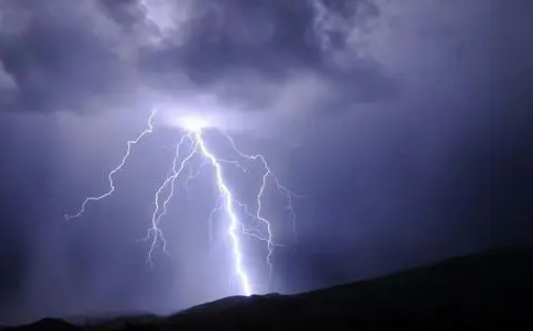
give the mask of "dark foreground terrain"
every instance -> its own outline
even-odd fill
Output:
[[[452,259],[433,266],[421,268],[373,280],[353,283],[303,294],[290,296],[274,295],[245,297],[233,297],[192,308],[172,316],[164,317],[150,316],[116,319],[90,326],[76,326],[60,320],[46,319],[29,325],[6,329],[1,331],[23,331],[54,330],[58,331],[95,330],[232,330],[309,330],[315,328],[322,330],[464,330],[480,329],[501,330],[533,330],[533,248],[495,250],[480,254]]]

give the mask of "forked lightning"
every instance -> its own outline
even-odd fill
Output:
[[[248,296],[254,293],[251,279],[245,264],[242,244],[239,233],[253,237],[265,243],[268,251],[266,259],[271,274],[272,266],[271,258],[275,247],[279,245],[274,243],[271,223],[263,216],[264,202],[267,186],[271,181],[286,199],[293,231],[295,235],[296,214],[292,204],[293,198],[298,196],[283,185],[271,170],[265,157],[260,154],[249,155],[244,153],[237,148],[233,139],[226,134],[220,132],[228,141],[236,155],[243,160],[260,162],[264,169],[261,179],[261,184],[257,193],[254,213],[249,206],[237,200],[225,178],[223,164],[230,164],[236,166],[246,172],[246,168],[237,160],[229,160],[218,157],[209,147],[204,135],[207,126],[200,118],[188,117],[180,120],[180,126],[185,132],[176,146],[175,152],[170,173],[156,191],[154,199],[155,208],[152,214],[150,226],[145,239],[150,241],[147,261],[152,264],[152,257],[157,246],[161,243],[163,251],[167,254],[167,241],[160,226],[160,221],[167,212],[167,207],[174,195],[176,180],[184,175],[185,169],[190,168],[186,178],[186,184],[199,173],[204,166],[209,165],[213,168],[214,180],[219,193],[219,198],[209,216],[210,228],[210,237],[212,237],[211,223],[218,212],[224,211],[228,220],[227,233],[231,242],[231,250],[234,267],[234,272],[238,279],[241,293]],[[154,131],[154,118],[157,111],[153,111],[147,121],[147,127],[136,139],[128,141],[126,152],[122,159],[121,163],[108,173],[109,191],[99,196],[86,198],[77,213],[73,215],[66,215],[67,219],[81,217],[89,204],[106,198],[112,195],[115,190],[114,176],[126,163],[131,153],[132,147]],[[261,222],[267,230],[264,234],[260,229],[247,227],[239,218],[238,210],[248,217]],[[196,170],[192,170],[191,160],[195,157],[200,157],[202,161]],[[168,192],[165,197],[162,196],[164,192]]]

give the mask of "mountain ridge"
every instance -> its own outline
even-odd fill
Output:
[[[533,327],[533,247],[491,249],[485,252],[452,258],[433,265],[420,267],[373,279],[344,284],[300,294],[288,295],[272,294],[261,296],[241,297],[237,296],[225,298],[190,308],[169,316],[154,317],[143,320],[132,317],[124,321],[90,326],[76,326],[64,321],[47,319],[25,326],[10,328],[2,331],[77,330],[169,330],[173,329],[188,330],[227,330],[302,330],[326,322],[329,328],[337,330],[345,329],[372,330],[413,328],[418,329],[457,329],[495,327],[507,328],[519,324]]]

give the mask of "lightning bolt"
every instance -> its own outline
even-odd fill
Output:
[[[236,232],[239,225],[239,220],[234,210],[235,203],[233,195],[224,180],[222,168],[216,157],[209,150],[206,145],[202,135],[202,131],[199,130],[194,133],[195,139],[204,157],[210,160],[215,170],[216,183],[223,199],[225,208],[230,220],[230,225],[228,229],[228,233],[232,241],[232,249],[234,260],[235,273],[239,278],[244,295],[248,296],[252,294],[252,289],[250,283],[249,277],[243,266],[243,258],[241,250],[241,245],[238,236]]]
[[[185,190],[190,183],[201,171],[204,167],[209,166],[213,169],[214,179],[219,196],[214,207],[209,214],[209,240],[213,239],[212,227],[216,214],[224,211],[228,221],[227,234],[230,239],[233,262],[233,271],[239,282],[241,293],[248,296],[254,293],[249,273],[246,269],[242,244],[239,233],[252,237],[266,243],[267,252],[266,261],[269,268],[269,279],[272,274],[272,258],[275,247],[283,245],[274,242],[274,237],[271,224],[263,215],[264,201],[269,181],[273,182],[278,191],[286,198],[293,234],[296,235],[296,215],[293,205],[293,198],[300,197],[281,184],[280,180],[272,171],[265,157],[260,154],[249,155],[239,150],[236,145],[234,140],[227,134],[220,132],[227,140],[232,148],[234,153],[243,160],[260,162],[265,172],[261,175],[261,183],[255,201],[256,207],[254,212],[250,211],[249,206],[239,201],[233,193],[225,178],[223,165],[233,165],[245,173],[248,169],[237,160],[231,160],[220,158],[209,148],[205,138],[203,128],[197,127],[185,131],[176,145],[175,152],[170,171],[156,191],[153,202],[155,206],[145,241],[151,240],[146,260],[152,265],[152,258],[156,248],[161,245],[164,253],[170,256],[167,250],[167,241],[160,226],[161,219],[166,215],[168,205],[176,193],[176,182],[188,169],[188,175],[185,179]],[[148,119],[147,128],[134,140],[128,141],[127,151],[120,164],[109,173],[108,177],[110,189],[100,196],[86,198],[78,212],[71,216],[67,216],[68,219],[79,217],[85,212],[86,207],[89,203],[101,200],[112,195],[115,189],[113,178],[116,172],[120,171],[127,161],[133,146],[154,129],[153,118],[157,112],[153,111]],[[260,222],[266,230],[266,234],[257,228],[248,226],[239,217],[239,211],[248,219]],[[201,164],[195,168],[190,163],[195,157],[201,159]]]
[[[76,214],[70,215],[65,215],[65,218],[68,220],[82,216],[88,204],[99,201],[108,197],[112,195],[115,191],[114,178],[115,174],[123,168],[127,161],[129,157],[131,152],[132,146],[138,143],[147,135],[152,133],[154,128],[153,123],[153,119],[158,111],[153,110],[150,115],[147,122],[147,129],[146,129],[138,135],[136,139],[127,141],[127,149],[124,155],[120,164],[110,171],[107,177],[109,185],[109,190],[105,193],[99,196],[93,197],[89,197],[84,200],[80,208]]]
[[[152,264],[152,255],[158,243],[158,239],[162,241],[163,245],[163,250],[168,256],[167,246],[167,242],[163,235],[163,233],[159,226],[161,218],[166,215],[167,210],[167,206],[174,194],[175,188],[175,181],[185,169],[185,167],[195,154],[197,149],[197,145],[195,142],[192,149],[181,162],[179,162],[181,149],[186,140],[191,140],[191,133],[190,133],[183,136],[177,145],[174,160],[173,158],[172,173],[165,180],[156,192],[154,200],[155,209],[152,215],[151,223],[151,227],[148,231],[146,239],[152,237],[153,239],[149,250],[147,259],[150,264]],[[160,195],[169,184],[170,186],[170,191],[163,203],[160,212]]]

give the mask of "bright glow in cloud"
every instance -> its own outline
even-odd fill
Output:
[[[197,116],[186,116],[178,119],[178,123],[179,123],[181,127],[187,131],[191,131],[196,132],[200,131],[205,128],[209,127],[209,125],[207,121],[201,117]]]

